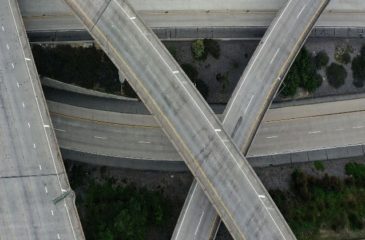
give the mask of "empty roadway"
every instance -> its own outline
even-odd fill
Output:
[[[298,0],[289,0],[280,12],[268,29],[244,71],[228,103],[223,115],[222,122],[225,129],[231,136],[243,154],[246,155],[263,117],[275,94],[278,90],[290,66],[310,32],[316,21],[329,2],[328,0],[310,0],[306,1]],[[218,215],[195,181],[194,181],[188,196],[182,210],[172,238],[177,240],[192,239],[212,239],[217,231],[217,222],[219,219]],[[256,236],[256,239],[264,239],[260,236]],[[265,140],[275,142],[275,139],[270,139]],[[285,219],[281,221],[285,224]]]
[[[228,0],[224,1],[216,0],[156,0],[152,1],[148,0],[130,0],[131,3],[138,13],[150,27],[158,28],[167,27],[180,27],[239,26],[243,27],[252,26],[269,26],[278,11],[288,0],[247,0],[243,1],[239,0]],[[20,4],[24,18],[25,23],[28,31],[34,30],[43,31],[85,29],[75,17],[67,5],[61,0],[20,0]],[[354,26],[364,27],[365,19],[365,2],[362,0],[332,0],[322,17],[319,20],[317,26],[356,27]]]
[[[43,95],[22,21],[16,0],[1,0],[0,21],[0,135],[0,156],[1,160],[0,175],[0,227],[1,239],[84,239],[83,233],[74,202],[71,194],[65,199],[56,204],[52,203],[54,199],[70,189],[67,178]]]
[[[166,133],[200,184],[225,223],[231,234],[236,239],[248,239],[257,236],[274,239],[292,239],[293,235],[283,218],[253,170],[225,132],[220,122],[179,66],[151,30],[147,28],[132,9],[123,1],[92,1],[71,0],[66,1],[80,18],[95,39],[118,67],[123,72],[142,100]]]

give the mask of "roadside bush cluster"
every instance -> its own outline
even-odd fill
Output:
[[[92,182],[86,189],[81,201],[78,201],[78,207],[85,233],[87,239],[96,240],[105,239],[145,240],[148,232],[151,228],[162,228],[166,222],[168,215],[169,203],[160,192],[154,192],[146,189],[136,188],[130,185],[125,187],[115,186],[112,179],[110,179],[104,183],[100,183]]]
[[[67,83],[75,84],[79,86],[91,89],[100,89],[110,93],[120,93],[121,86],[117,69],[103,51],[99,50],[94,47],[72,47],[68,45],[59,45],[55,47],[43,47],[39,45],[33,45],[32,50],[36,65],[40,75],[52,78]]]
[[[330,85],[337,89],[338,88],[342,86],[345,82],[346,76],[347,78],[347,73],[345,68],[343,66],[336,63],[333,63],[326,68],[326,73],[328,81]]]
[[[315,91],[322,83],[322,78],[316,71],[316,64],[315,60],[305,47],[299,53],[288,73],[281,87],[280,92],[283,97],[291,97],[295,95],[298,87],[300,87],[306,90],[311,93]]]
[[[198,78],[198,72],[194,66],[186,63],[187,64],[182,64],[181,67],[184,71],[186,74],[194,84],[200,93],[204,98],[205,99],[207,99],[209,92],[209,88],[207,84],[202,80]]]
[[[273,199],[281,211],[296,235],[298,239],[317,239],[320,229],[336,231],[337,232],[347,229],[356,230],[363,229],[365,216],[365,192],[364,185],[355,184],[357,181],[355,177],[348,177],[345,181],[333,176],[324,175],[324,177],[320,178],[309,175],[299,170],[295,170],[292,175],[291,186],[291,191],[285,191],[275,190],[270,192]],[[353,165],[348,167],[351,170],[346,170],[357,176],[361,176],[361,180],[365,175],[365,170],[360,170],[361,174],[354,170],[357,166]]]
[[[320,51],[315,57],[315,64],[317,69],[320,69],[327,66],[329,62],[329,57],[325,51]]]
[[[220,56],[220,47],[218,41],[211,39],[200,39],[193,41],[191,47],[193,57],[195,60],[202,61],[206,60],[206,59],[209,53],[210,54],[217,60]]]
[[[345,65],[351,62],[351,57],[350,53],[354,52],[353,51],[352,47],[350,45],[346,44],[342,44],[337,46],[336,45],[334,57],[337,62]]]
[[[354,81],[353,84],[357,87],[363,87],[365,80],[365,44],[361,49],[360,54],[353,59],[352,64],[352,68]]]

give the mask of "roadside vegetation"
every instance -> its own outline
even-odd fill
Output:
[[[190,64],[184,63],[186,64],[181,64],[181,67],[196,87],[197,89],[204,98],[205,99],[207,99],[209,92],[209,88],[207,84],[202,80],[198,77],[198,72],[194,66]]]
[[[198,61],[205,61],[209,53],[214,59],[219,59],[220,55],[220,48],[219,44],[216,40],[210,39],[199,39],[194,41],[193,41],[191,46],[192,54],[193,58]]]
[[[103,51],[95,48],[94,46],[90,47],[72,47],[68,45],[58,45],[54,47],[45,47],[38,45],[33,45],[32,50],[36,66],[40,75],[52,78],[67,83],[73,84],[90,89],[103,91],[109,93],[120,94],[121,86],[119,79],[118,71],[114,65]]]
[[[130,240],[159,239],[162,235],[169,235],[164,228],[172,222],[170,214],[172,202],[163,195],[162,191],[152,191],[145,188],[139,188],[131,184],[124,184],[116,181],[115,179],[105,176],[97,180],[89,176],[83,167],[76,164],[73,168],[68,170],[68,174],[72,188],[77,192],[76,203],[84,231],[86,239],[95,240],[119,240],[117,239]]]
[[[317,60],[310,54],[306,48],[302,48],[290,69],[281,87],[280,92],[281,96],[286,97],[292,97],[296,94],[299,87],[309,92],[309,93],[313,93],[317,88],[321,86],[322,82],[322,78],[316,71],[318,64],[321,66],[325,65],[325,56],[319,56]]]
[[[346,70],[343,66],[336,63],[333,63],[326,68],[326,73],[328,81],[330,85],[337,89],[344,85],[347,74]]]
[[[288,191],[274,190],[270,191],[272,197],[286,219],[299,240],[305,240],[322,239],[324,235],[329,236],[333,236],[325,239],[341,239],[336,237],[342,234],[356,236],[356,233],[364,229],[365,211],[365,165],[354,163],[348,163],[345,168],[348,177],[343,180],[326,174],[322,177],[315,177],[297,169],[292,173],[291,180],[291,189]],[[323,171],[321,166],[318,162],[314,164],[319,171]]]
[[[363,45],[361,49],[360,54],[353,59],[352,64],[352,68],[354,81],[353,82],[354,86],[360,88],[364,86],[365,78],[365,45]]]

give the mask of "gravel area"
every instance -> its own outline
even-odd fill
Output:
[[[207,99],[209,103],[226,103],[229,99],[242,73],[258,44],[258,41],[251,41],[234,40],[230,41],[218,41],[220,45],[220,51],[221,53],[219,59],[215,59],[210,54],[205,61],[197,61],[192,58],[191,49],[191,41],[165,41],[164,43],[169,50],[174,49],[176,52],[176,59],[180,64],[187,63],[192,64],[197,70],[199,74],[199,78],[203,80],[209,87],[209,94]],[[223,92],[222,86],[216,79],[217,73],[223,74],[227,73],[229,81],[228,87]]]
[[[209,95],[207,99],[209,103],[226,103],[229,99],[234,89],[258,44],[258,41],[250,40],[234,40],[230,41],[218,41],[220,46],[221,52],[219,59],[215,59],[209,55],[207,59],[202,62],[194,60],[191,53],[191,45],[192,41],[165,41],[164,43],[168,49],[172,49],[176,52],[175,57],[180,64],[185,63],[192,64],[198,70],[199,76],[209,87]],[[320,51],[324,50],[330,58],[329,63],[335,62],[334,55],[336,46],[343,46],[350,45],[353,51],[350,54],[352,59],[359,53],[361,46],[365,44],[365,39],[323,38],[311,38],[306,42],[305,47],[314,55]],[[357,88],[353,85],[353,79],[351,67],[351,63],[344,65],[347,72],[347,77],[344,85],[337,89],[329,85],[326,78],[325,69],[319,71],[323,78],[323,83],[312,95],[300,89],[294,99],[314,98],[327,96],[344,95],[359,93],[365,93],[365,87]],[[228,73],[229,85],[223,92],[222,85],[215,79],[218,73]],[[276,97],[275,102],[283,100]]]

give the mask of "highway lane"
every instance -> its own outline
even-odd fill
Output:
[[[2,239],[84,239],[76,208],[73,201],[72,194],[55,205],[52,200],[71,189],[70,188],[53,130],[52,125],[41,89],[40,84],[20,14],[16,0],[1,0],[0,21],[0,137],[0,154],[1,158],[0,177],[0,231]]]
[[[151,27],[157,28],[166,27],[197,27],[220,26],[269,26],[276,15],[277,11],[286,3],[286,0],[250,0],[246,1],[234,0],[221,1],[217,0],[197,0],[193,1],[179,0],[172,1],[166,0],[156,0],[152,1],[140,0],[131,0],[131,4],[146,23]],[[19,1],[28,31],[35,30],[46,31],[58,30],[85,29],[73,15],[68,6],[60,0],[21,0]],[[361,0],[332,0],[326,11],[318,21],[317,26],[340,26],[344,27],[357,26],[364,27],[365,17],[365,3]]]
[[[220,122],[173,58],[151,30],[147,28],[132,9],[123,1],[90,1],[68,0],[67,3],[80,18],[94,37],[118,67],[124,73],[147,107],[162,127],[200,184],[225,223],[230,232],[235,239],[245,239],[250,236],[260,236],[273,239],[292,239],[291,230],[281,223],[283,218],[253,170],[225,132]]]
[[[257,130],[266,111],[279,88],[290,66],[309,34],[312,28],[327,5],[329,1],[327,0],[320,1],[314,0],[303,1],[299,0],[289,0],[280,12],[268,29],[244,71],[229,101],[223,114],[222,124],[227,132],[230,133],[233,140],[242,153],[246,155]],[[212,239],[217,231],[219,218],[218,214],[214,214],[214,209],[208,199],[204,200],[193,195],[204,197],[203,191],[198,187],[196,182],[194,181],[191,187],[192,191],[192,195],[188,195],[182,210],[172,238],[177,240],[190,239]],[[289,228],[284,219],[278,222],[282,224],[281,228]],[[270,141],[275,142],[274,138],[265,138],[266,142]],[[261,236],[252,236],[252,239],[261,239]]]
[[[126,158],[134,159],[135,161],[144,160],[153,161],[179,162],[183,161],[161,129],[151,115],[127,114],[82,108],[55,102],[47,101],[55,128],[58,141],[61,148],[82,152],[107,156],[114,156],[121,159]],[[350,100],[289,107],[273,109],[269,109],[260,126],[247,155],[250,158],[256,157],[308,151],[365,144],[365,131],[362,127],[365,123],[362,117],[365,113],[365,99]],[[256,163],[249,159],[252,166]],[[107,139],[93,137],[100,136]]]

